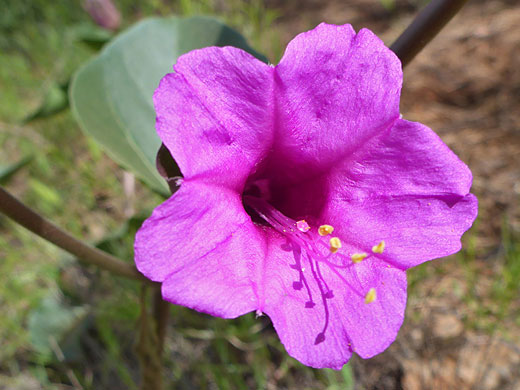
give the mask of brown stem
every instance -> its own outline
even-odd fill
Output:
[[[0,211],[13,220],[39,236],[78,257],[78,259],[86,263],[95,265],[101,268],[117,275],[141,281],[152,283],[141,274],[138,271],[134,266],[77,239],[55,225],[51,222],[28,207],[6,191],[4,188],[0,187]]]
[[[163,387],[162,364],[161,354],[157,353],[160,348],[158,339],[157,324],[154,328],[154,320],[150,315],[148,308],[147,286],[142,284],[141,289],[140,302],[141,312],[139,322],[139,333],[136,347],[136,351],[139,359],[141,379],[140,390],[161,390]]]
[[[439,32],[458,12],[468,0],[432,0],[416,17],[413,21],[391,46],[390,48],[401,60],[403,67],[407,65]]]
[[[166,336],[169,317],[170,309],[170,303],[164,300],[162,296],[160,287],[157,287],[154,292],[153,300],[154,306],[153,308],[157,335],[157,341],[158,353],[161,357],[164,349],[164,341]]]

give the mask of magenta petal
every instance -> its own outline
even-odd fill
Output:
[[[299,35],[290,42],[280,63],[276,68],[276,90],[278,135],[275,145],[275,151],[286,175],[296,180],[327,168],[335,161],[350,153],[372,136],[390,126],[399,116],[399,101],[402,78],[401,64],[398,58],[369,30],[363,29],[357,35],[350,25],[340,26],[321,24],[313,30]]]
[[[136,235],[135,246],[135,260],[138,270],[152,280],[162,282],[162,294],[166,300],[201,311],[227,318],[235,317],[256,309],[259,301],[257,296],[258,290],[255,280],[254,270],[262,265],[264,257],[261,237],[243,208],[240,196],[236,192],[198,182],[184,182],[179,189],[172,197],[156,208],[151,217],[147,219]]]
[[[407,284],[405,272],[382,263],[375,258],[369,258],[358,264],[353,265],[347,278],[351,286],[344,288],[344,298],[338,311],[343,315],[343,322],[353,347],[353,352],[364,358],[369,358],[384,351],[395,339],[404,319],[407,296]],[[376,292],[376,300],[371,303],[365,303],[365,296],[372,287]],[[338,288],[343,284],[337,279],[334,283]]]
[[[375,259],[368,259],[364,262],[348,268],[338,269],[336,273],[324,263],[320,265],[320,271],[332,292],[325,299],[328,307],[329,315],[326,331],[323,331],[326,320],[325,308],[318,284],[312,276],[313,269],[304,254],[299,255],[287,252],[287,248],[279,239],[271,238],[266,266],[266,289],[269,293],[266,298],[265,313],[270,317],[281,340],[289,354],[304,364],[317,368],[327,367],[339,369],[349,360],[353,351],[365,358],[370,357],[385,350],[395,338],[403,320],[406,302],[406,276],[404,271],[395,268],[391,268]],[[294,265],[297,261],[299,257],[314,304],[309,304],[309,292],[298,281],[299,275]],[[371,287],[377,290],[377,299],[368,305],[364,302],[366,294]]]
[[[137,233],[134,246],[135,252],[135,261],[139,271],[152,280],[162,282],[171,274],[200,259],[239,232],[247,230],[247,226],[251,225],[250,217],[244,211],[239,194],[224,188],[220,188],[198,182],[185,181],[174,195],[156,208],[152,214],[144,223]]]
[[[162,295],[165,300],[194,309],[198,311],[225,318],[234,318],[257,309],[260,304],[259,294],[263,293],[259,288],[255,275],[256,269],[260,269],[264,259],[263,249],[260,244],[262,241],[252,223],[248,223],[227,237],[224,241],[217,243],[213,249],[192,262],[170,274],[162,284]],[[196,252],[197,248],[191,248]]]
[[[419,123],[399,120],[391,130],[375,139],[337,166],[328,177],[329,182],[330,200],[322,215],[323,220],[328,221],[336,227],[338,235],[347,242],[358,248],[369,252],[373,246],[382,240],[386,242],[386,249],[380,258],[404,269],[420,264],[425,261],[455,253],[461,248],[460,238],[465,231],[470,228],[477,214],[477,198],[469,193],[472,177],[470,171],[429,128]]]
[[[272,143],[271,110],[272,68],[243,51],[230,47],[211,47],[190,52],[180,57],[174,67],[175,72],[164,77],[154,95],[154,102],[157,115],[156,128],[161,139],[168,148],[178,164],[185,178],[199,177],[204,180],[222,184],[232,188],[240,188]]]
[[[334,201],[330,203],[328,210],[328,221],[335,226],[337,234],[347,242],[363,251],[370,253],[372,247],[384,239],[386,245],[383,253],[375,256],[395,266],[406,269],[430,260],[455,253],[461,249],[461,235],[470,228],[477,214],[477,200],[474,195],[469,194],[464,197],[453,197],[441,198],[433,197],[415,198],[397,197],[393,199],[380,198],[350,201],[347,206],[344,201]],[[337,215],[344,215],[340,219]]]
[[[332,185],[337,187],[342,196],[357,199],[372,198],[376,196],[388,197],[397,196],[463,196],[469,193],[472,181],[472,176],[469,169],[430,128],[420,123],[400,119],[386,132],[371,140],[366,144],[333,168],[331,177]]]

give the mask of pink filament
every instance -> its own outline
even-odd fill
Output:
[[[315,344],[319,344],[325,340],[325,333],[328,326],[330,314],[327,300],[334,297],[333,291],[329,287],[320,269],[320,263],[327,265],[332,271],[337,276],[358,295],[363,298],[364,296],[346,280],[344,276],[340,274],[339,269],[347,269],[354,265],[346,256],[338,253],[332,254],[324,238],[308,233],[306,227],[301,224],[302,221],[295,221],[280,212],[266,201],[260,198],[251,196],[244,196],[244,203],[251,208],[266,222],[272,227],[287,238],[291,246],[296,263],[290,266],[299,273],[299,280],[292,283],[295,290],[301,290],[304,286],[307,293],[308,299],[305,304],[305,308],[313,308],[316,304],[313,299],[312,293],[305,275],[301,260],[302,252],[309,263],[312,276],[320,292],[321,299],[325,314],[324,325],[322,330],[317,336],[315,340]],[[340,260],[340,264],[337,264],[330,260],[333,255]]]

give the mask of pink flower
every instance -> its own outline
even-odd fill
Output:
[[[469,191],[472,179],[471,172],[427,126],[400,119],[399,104],[402,74],[400,61],[373,33],[365,29],[356,34],[350,25],[338,26],[322,24],[292,40],[278,66],[268,66],[239,49],[211,47],[191,52],[179,58],[172,73],[164,77],[154,95],[158,134],[175,159],[185,177],[179,190],[155,210],[139,231],[135,243],[135,259],[138,269],[147,277],[162,284],[163,299],[223,318],[233,318],[252,311],[268,314],[289,354],[308,366],[341,368],[354,352],[366,359],[380,353],[392,343],[403,321],[406,302],[406,269],[426,261],[454,253],[461,248],[460,238],[477,216],[477,200]]]

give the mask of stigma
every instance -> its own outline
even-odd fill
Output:
[[[304,233],[311,229],[311,228],[305,220],[300,220],[296,222],[296,225],[297,229]]]

